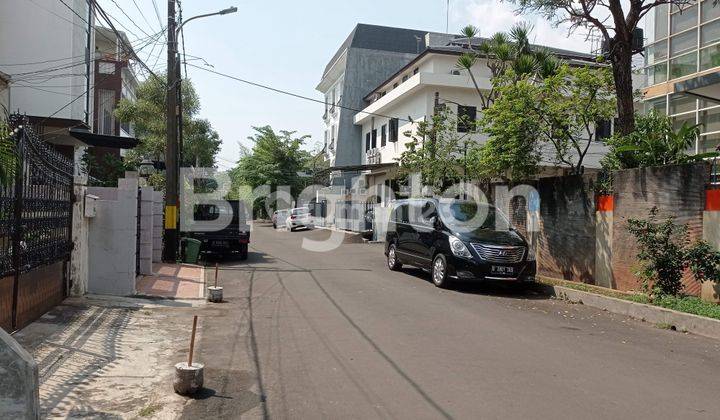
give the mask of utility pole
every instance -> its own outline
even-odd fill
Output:
[[[177,125],[178,119],[177,90],[176,54],[177,48],[176,35],[175,0],[168,0],[167,50],[167,83],[166,102],[167,106],[166,113],[166,153],[165,157],[166,173],[165,212],[165,222],[163,256],[163,260],[167,262],[176,262],[178,255],[178,232],[177,228],[178,220],[178,177],[179,173],[178,156],[178,134]]]

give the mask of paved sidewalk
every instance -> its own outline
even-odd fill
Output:
[[[141,299],[98,296],[81,298],[69,298],[35,322],[15,334],[14,338],[33,355],[39,366],[41,412],[43,418],[135,418],[142,416],[157,418],[175,418],[187,401],[172,391],[173,365],[186,357],[192,315],[198,312],[199,301],[162,300],[152,301]]]
[[[204,283],[204,267],[186,264],[173,264],[157,263],[153,265],[154,276],[140,276],[136,283],[137,294],[141,296],[148,296],[179,299],[203,299],[205,290]]]

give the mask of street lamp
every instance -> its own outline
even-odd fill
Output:
[[[140,176],[145,178],[148,177],[154,173],[155,169],[154,162],[148,158],[144,158],[140,163],[138,166],[138,171]]]
[[[233,6],[219,11],[217,12],[199,15],[190,18],[182,22],[182,23],[176,30],[176,38],[177,40],[177,35],[185,24],[193,20],[206,17],[218,15],[224,15],[233,13],[237,12],[238,8]]]
[[[168,57],[167,66],[166,129],[167,133],[166,142],[166,157],[165,228],[163,251],[163,261],[173,262],[177,259],[178,239],[178,228],[177,223],[178,219],[179,159],[179,148],[182,135],[178,128],[182,129],[182,103],[180,95],[179,61],[177,55],[177,41],[179,33],[185,24],[193,20],[216,15],[224,15],[237,12],[237,7],[230,7],[217,12],[199,15],[189,18],[178,26],[175,20],[175,0],[168,0],[168,24],[167,49]]]

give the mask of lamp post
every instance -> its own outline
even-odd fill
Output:
[[[180,81],[177,54],[177,40],[179,32],[185,24],[193,20],[211,16],[228,14],[238,12],[236,7],[227,8],[217,12],[199,15],[190,18],[177,27],[175,17],[175,0],[168,0],[168,14],[167,59],[168,63],[167,67],[166,118],[166,182],[165,205],[165,223],[163,251],[163,261],[172,262],[177,261],[178,239],[178,232],[177,228],[178,216],[179,157],[178,124],[182,112],[178,104],[179,85]]]

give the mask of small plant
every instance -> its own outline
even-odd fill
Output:
[[[629,219],[628,224],[628,229],[635,237],[639,246],[638,258],[643,265],[637,274],[642,280],[644,290],[654,295],[679,295],[683,288],[682,277],[686,266],[687,226],[678,226],[671,217],[659,223],[657,219],[658,210],[655,206],[651,211],[649,219]]]

